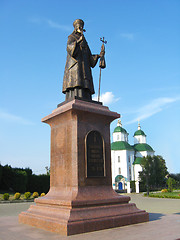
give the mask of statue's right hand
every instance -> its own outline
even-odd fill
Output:
[[[81,37],[77,40],[77,43],[81,42],[83,40],[83,36],[79,36]]]

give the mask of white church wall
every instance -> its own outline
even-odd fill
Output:
[[[113,132],[113,142],[121,141],[125,141],[128,142],[128,134],[123,133],[119,132],[115,132],[114,134]]]
[[[142,170],[142,168],[140,164],[135,164],[134,167],[134,176],[135,174],[134,179],[135,181],[139,181],[139,172],[143,171]]]
[[[152,152],[143,151],[139,152],[136,152],[136,157],[147,157],[147,155],[153,156],[155,154]]]
[[[132,162],[133,164],[134,158],[134,151],[126,151],[126,157],[127,171],[126,169],[127,173],[127,178],[129,182],[132,178],[133,176]]]
[[[125,150],[120,150],[122,151],[115,150],[117,151],[112,150],[111,152],[112,164],[112,183],[115,184],[115,177],[118,175],[122,175],[127,178],[127,165],[126,160],[127,156],[126,158],[127,151]]]
[[[115,186],[114,187],[115,182],[115,176],[116,178],[115,173],[115,151],[111,150],[111,165],[112,179],[113,189]]]
[[[146,143],[146,136],[140,135],[136,135],[138,136],[134,136],[134,144],[142,143]]]

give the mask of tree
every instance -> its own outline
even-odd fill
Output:
[[[149,195],[149,191],[153,189],[156,189],[162,187],[165,183],[165,177],[168,173],[165,161],[161,156],[157,155],[158,156],[148,156],[143,158],[141,162],[141,165],[143,169],[142,172],[139,173],[139,176],[141,180],[146,186],[147,191],[147,195]]]
[[[173,182],[173,187],[177,189],[180,189],[180,173],[177,173],[175,174],[172,173],[168,175],[168,179],[170,178],[174,179],[175,182]],[[168,180],[167,182],[168,185]],[[169,189],[169,186],[168,187]]]
[[[50,167],[46,166],[45,168],[46,170],[46,174],[49,175],[50,175]]]
[[[171,192],[173,192],[173,189],[176,184],[176,180],[174,178],[170,177],[169,177],[167,181],[168,186],[168,190]]]

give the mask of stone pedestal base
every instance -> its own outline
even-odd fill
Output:
[[[126,196],[120,196],[112,189],[111,174],[111,164],[110,133],[110,122],[119,117],[119,114],[112,112],[106,107],[96,104],[75,99],[61,106],[55,110],[41,121],[48,123],[51,127],[51,165],[50,190],[48,194],[44,197],[39,198],[35,200],[36,204],[31,206],[26,212],[22,212],[19,216],[19,222],[31,225],[36,227],[66,235],[70,235],[132,224],[148,221],[148,213],[138,209],[133,203],[129,203],[130,197]],[[103,158],[99,160],[99,154],[96,153],[94,161],[93,156],[87,157],[87,135],[92,132],[98,133],[102,136],[103,148]],[[102,171],[100,176],[88,176],[88,166],[93,167],[89,174],[93,174],[94,165],[92,166],[93,160],[95,163],[96,173],[97,175],[99,170],[103,169],[96,163],[104,158],[102,163],[104,171],[102,176]],[[88,147],[92,147],[91,142],[89,143]],[[88,165],[88,159],[92,164]],[[94,150],[97,150],[95,145]]]
[[[19,215],[19,221],[23,223],[47,230],[65,235],[70,235],[94,231],[110,228],[117,227],[148,221],[149,217],[147,212],[137,209],[134,203],[128,203],[130,198],[125,196],[119,196],[114,193],[106,187],[99,189],[98,190],[102,194],[101,199],[97,199],[95,193],[97,190],[91,187],[87,190],[89,190],[89,194],[93,195],[93,199],[89,200],[77,200],[70,202],[65,201],[56,199],[36,199],[36,206],[32,205],[27,212],[24,212]],[[113,195],[113,198],[108,198],[107,195]]]

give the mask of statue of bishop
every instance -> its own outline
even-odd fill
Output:
[[[81,99],[88,100],[92,100],[92,94],[95,94],[94,88],[91,70],[96,65],[98,60],[104,52],[99,53],[101,54],[92,55],[91,51],[85,38],[82,32],[85,32],[84,25],[84,21],[80,19],[76,19],[73,24],[74,30],[71,35],[68,36],[67,47],[67,57],[63,81],[63,88],[62,92],[66,95],[66,100],[71,99],[76,97]]]

